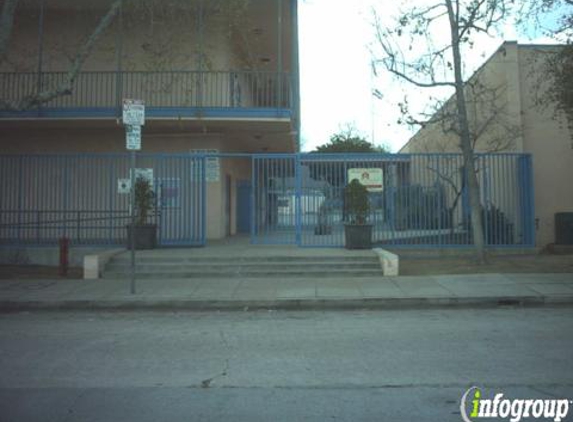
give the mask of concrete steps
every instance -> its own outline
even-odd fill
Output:
[[[216,256],[212,257],[148,257],[136,259],[136,274],[138,278],[156,279],[167,278],[220,278],[239,277],[256,278],[271,277],[323,278],[344,277],[348,278],[381,276],[382,273],[378,259],[375,255],[369,256],[314,256],[310,252],[308,256],[229,257]],[[127,278],[130,274],[130,259],[129,254],[123,254],[109,261],[102,278],[113,279]]]

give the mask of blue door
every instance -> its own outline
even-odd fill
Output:
[[[236,207],[237,213],[236,219],[237,225],[237,233],[250,233],[251,227],[251,183],[248,181],[238,181],[237,184],[237,209]]]

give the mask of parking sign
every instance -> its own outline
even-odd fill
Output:
[[[145,122],[145,106],[142,100],[138,100],[128,99],[123,99],[123,108],[122,119],[124,125],[139,126],[143,126]]]
[[[126,131],[126,150],[141,150],[141,126],[137,125],[129,125],[125,127]]]

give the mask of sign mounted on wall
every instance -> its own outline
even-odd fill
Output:
[[[219,182],[220,178],[220,162],[218,157],[214,156],[209,156],[205,158],[205,182]],[[189,151],[193,154],[200,154],[198,153],[207,154],[217,154],[220,152],[216,149],[193,149]],[[193,174],[194,169],[191,173]]]
[[[366,187],[369,192],[379,192],[383,191],[383,172],[381,168],[352,168],[348,170],[348,182],[357,179],[360,183]]]
[[[120,178],[122,179],[118,179],[118,194],[129,194],[131,190],[131,181],[130,179]]]

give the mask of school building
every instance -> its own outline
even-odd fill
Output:
[[[404,247],[471,247],[472,242],[460,154],[443,151],[415,154],[416,141],[411,141],[401,154],[307,154],[299,152],[300,118],[297,0],[137,0],[29,0],[18,5],[8,56],[0,67],[0,244],[8,248],[54,246],[63,235],[76,246],[125,246],[129,206],[130,155],[126,150],[126,131],[121,118],[124,98],[144,101],[146,122],[142,129],[142,150],[137,153],[136,170],[152,183],[156,198],[154,220],[158,227],[159,246],[203,246],[214,240],[245,233],[252,243],[328,247],[344,247],[344,188],[351,174],[367,174],[376,179],[376,189],[371,189],[369,221],[373,226],[373,245]],[[516,148],[512,154],[480,156],[487,171],[481,176],[490,189],[483,193],[484,204],[505,201],[503,215],[494,215],[486,226],[488,247],[532,247],[535,242],[531,156]],[[61,86],[77,54],[103,18],[119,2],[119,10],[86,59],[69,93],[35,107],[18,110],[11,106],[25,97]]]

